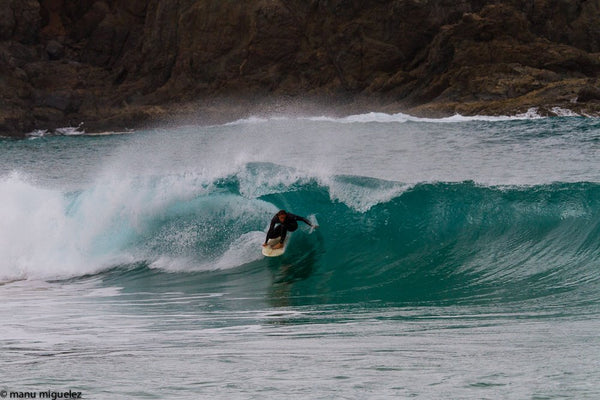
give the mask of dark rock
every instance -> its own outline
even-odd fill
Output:
[[[13,12],[12,8],[3,2],[2,6],[0,6],[0,40],[6,40],[11,39],[15,28],[16,23]]]
[[[45,50],[50,60],[57,60],[63,57],[64,55],[64,46],[60,43],[58,41],[52,40],[47,43]]]
[[[67,111],[71,103],[71,97],[70,93],[66,92],[54,92],[47,95],[43,98],[43,105],[52,108],[62,111]]]
[[[77,9],[75,10],[71,10],[74,20],[74,27],[71,34],[74,39],[78,41],[89,37],[92,33],[110,12],[109,6],[103,1],[96,1],[90,9],[86,10]]]
[[[504,114],[524,111],[530,107],[580,107],[581,112],[594,113],[597,96],[593,89],[600,86],[600,2],[580,0],[382,0],[367,2],[356,0],[251,0],[244,2],[213,0],[83,0],[78,2],[59,0],[4,0],[0,12],[0,124],[12,132],[33,127],[43,128],[63,117],[74,123],[85,121],[87,126],[105,126],[112,123],[140,124],[146,117],[155,120],[185,107],[180,103],[209,104],[212,98],[265,99],[269,97],[335,99],[341,107],[381,105],[382,109],[436,115],[455,112]],[[232,101],[223,101],[218,107],[229,107]]]
[[[49,93],[41,91],[34,91],[34,104],[37,106],[51,108],[64,112],[68,109],[71,103],[71,93],[64,91],[51,92]]]
[[[15,24],[13,33],[11,39],[18,41],[25,44],[36,44],[40,27],[41,20],[40,15],[40,3],[35,0],[5,0],[5,3],[9,1],[14,14]]]
[[[27,81],[28,77],[26,73],[23,69],[17,67],[14,71],[14,77],[19,80],[22,81]]]
[[[577,101],[581,103],[585,103],[591,101],[600,101],[600,88],[592,86],[586,86],[579,91],[577,95]]]
[[[61,111],[54,108],[44,107],[34,107],[33,110],[33,117],[44,122],[61,122],[64,118],[64,113]],[[52,125],[55,126],[55,124]]]
[[[124,82],[128,74],[128,70],[126,68],[122,67],[121,67],[117,73],[113,80],[113,84],[115,85],[119,85]]]

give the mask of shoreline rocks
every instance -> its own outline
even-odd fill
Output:
[[[301,109],[340,114],[369,111],[401,112],[422,116],[472,115],[476,114],[507,115],[522,113],[533,107],[550,116],[557,107],[583,115],[600,115],[600,0],[533,0],[524,2],[513,0],[402,0],[366,2],[355,0],[253,0],[241,3],[216,0],[91,0],[73,3],[62,0],[0,0],[0,136],[22,137],[26,132],[84,124],[86,131],[134,128],[176,120],[220,121],[278,109]]]

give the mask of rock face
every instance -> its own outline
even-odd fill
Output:
[[[164,119],[176,114],[198,112],[208,114],[233,109],[241,112],[255,101],[335,101],[346,106],[402,111],[434,116],[459,112],[465,114],[512,114],[538,105],[542,111],[560,107],[591,114],[600,112],[600,0],[381,0],[368,2],[355,0],[83,0],[76,2],[61,0],[0,0],[0,135],[19,135],[37,128],[49,129],[84,122],[88,130],[130,127],[149,120]]]

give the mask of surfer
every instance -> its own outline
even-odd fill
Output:
[[[289,213],[284,210],[280,210],[272,219],[270,225],[263,247],[267,246],[267,243],[269,239],[280,237],[280,242],[273,246],[273,249],[277,249],[282,247],[288,231],[293,233],[298,227],[298,220],[299,220],[314,228],[318,228],[309,221],[306,218]]]

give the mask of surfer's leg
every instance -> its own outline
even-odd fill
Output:
[[[283,243],[285,240],[287,233],[287,229],[281,225],[281,238],[280,242]]]
[[[273,230],[271,234],[268,235],[268,238],[271,239],[276,238],[282,236],[282,234],[285,235],[285,234],[286,233],[282,233],[282,229],[285,232],[285,229],[283,229],[282,225],[277,225]]]
[[[281,238],[280,242],[283,243],[285,240],[287,233],[287,231],[293,232],[294,231],[298,228],[298,226],[297,222],[293,221],[295,222],[285,225],[287,226],[281,225],[277,226],[281,228]]]

